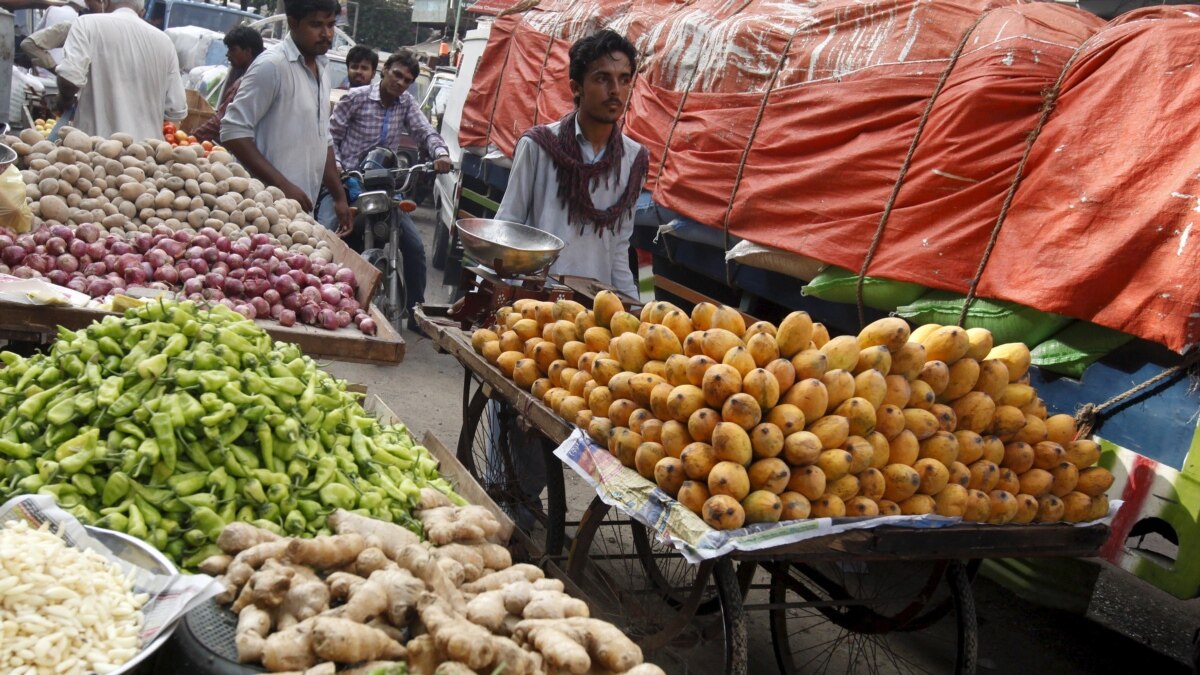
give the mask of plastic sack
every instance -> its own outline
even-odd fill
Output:
[[[924,295],[928,289],[922,285],[866,276],[863,285],[863,302],[868,307],[883,311],[894,311],[898,306],[913,302]],[[830,266],[813,277],[811,282],[802,288],[802,293],[807,296],[813,296],[827,301],[853,304],[857,302],[857,286],[858,274],[843,268]]]
[[[996,344],[1022,342],[1032,347],[1040,343],[1071,321],[1069,317],[1042,312],[1016,303],[980,298],[976,298],[972,303],[965,322],[964,328],[982,327],[991,331]],[[945,325],[957,325],[965,295],[946,291],[934,291],[907,305],[895,308],[898,315],[917,324],[935,323]]]
[[[26,199],[26,186],[20,172],[15,165],[11,165],[0,176],[0,227],[5,227],[18,233],[28,232],[31,228],[33,216]]]
[[[1045,370],[1079,379],[1088,366],[1132,339],[1131,335],[1088,322],[1076,321],[1032,349],[1032,363]]]

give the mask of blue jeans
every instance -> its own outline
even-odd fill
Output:
[[[408,312],[411,318],[414,305],[425,303],[425,295],[427,268],[426,252],[418,228],[408,213],[395,209],[401,229],[400,233],[399,248],[402,260],[402,273]],[[338,224],[331,195],[323,189],[316,208],[316,220],[328,229],[336,231]],[[349,247],[361,253],[364,245],[363,232],[366,222],[364,217],[358,217],[355,222],[355,230],[344,238]]]

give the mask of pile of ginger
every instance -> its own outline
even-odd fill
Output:
[[[612,624],[590,617],[587,604],[566,594],[561,580],[547,578],[539,567],[513,563],[507,549],[495,541],[501,525],[487,509],[477,506],[453,507],[438,492],[423,490],[421,509],[415,513],[424,526],[426,541],[401,526],[338,510],[328,518],[334,535],[309,539],[285,538],[245,523],[231,523],[216,542],[225,554],[204,560],[200,570],[218,576],[225,589],[216,599],[238,615],[235,643],[240,662],[261,664],[269,671],[313,675],[332,675],[340,664],[363,664],[353,671],[364,673],[405,662],[409,673],[436,675],[503,672],[507,675],[611,674],[654,675],[664,671],[644,662],[640,648]]]

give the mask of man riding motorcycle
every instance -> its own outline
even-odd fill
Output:
[[[407,91],[420,72],[418,60],[410,52],[403,50],[390,56],[384,65],[382,79],[378,84],[353,89],[337,103],[331,118],[330,129],[334,144],[335,158],[341,171],[359,168],[368,152],[377,147],[396,148],[401,134],[406,133],[413,137],[433,160],[434,170],[441,174],[450,171],[452,166],[445,142],[420,111],[418,103]],[[408,329],[420,333],[411,311],[415,305],[424,302],[426,267],[426,254],[416,225],[407,213],[401,213],[399,220],[402,230],[400,249],[403,260],[403,275],[409,315]],[[362,251],[363,224],[357,221],[353,230],[338,230],[338,235],[344,237],[352,248]],[[319,221],[329,229],[336,229],[336,220],[322,197],[317,212]]]

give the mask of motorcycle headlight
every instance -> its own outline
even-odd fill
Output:
[[[387,212],[390,207],[390,200],[385,192],[367,192],[360,195],[357,202],[358,213],[368,215],[372,215]]]

